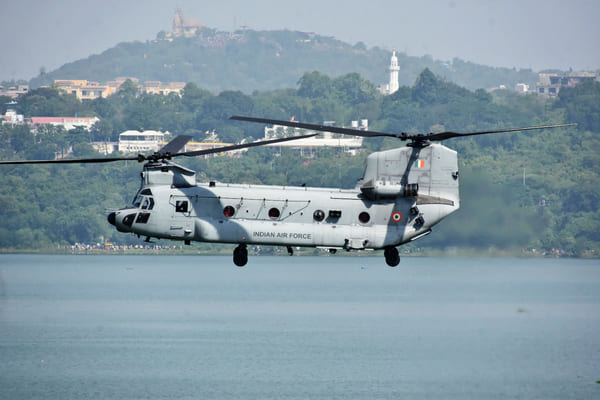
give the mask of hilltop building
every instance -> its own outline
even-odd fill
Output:
[[[572,73],[564,75],[544,73],[539,73],[539,80],[536,85],[537,92],[538,96],[545,97],[553,97],[558,95],[561,87],[571,87],[586,80],[591,80],[600,81],[600,74],[588,72],[572,72]]]
[[[175,37],[193,37],[203,28],[203,24],[192,18],[184,19],[181,10],[177,9],[174,16],[173,22],[172,35]]]
[[[6,88],[0,85],[0,96],[6,96],[15,99],[19,96],[27,93],[29,89],[29,85],[15,85],[17,86],[13,86]]]
[[[390,74],[389,83],[384,85],[381,85],[379,89],[382,94],[386,95],[390,95],[396,92],[399,88],[399,72],[400,68],[398,64],[398,59],[396,55],[396,51],[394,48],[390,62],[389,70]]]

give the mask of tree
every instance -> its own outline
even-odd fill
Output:
[[[357,73],[350,73],[334,79],[332,83],[336,94],[343,103],[352,106],[373,101],[377,98],[378,94],[377,90],[372,83],[361,78],[361,76]]]
[[[565,87],[560,90],[558,94],[558,100],[553,107],[558,108],[565,108],[567,112],[567,118],[569,122],[574,122],[578,123],[578,129],[584,131],[600,132],[600,82],[589,79],[582,82],[573,87]]]
[[[121,85],[118,92],[118,97],[122,99],[127,103],[132,102],[137,96],[139,92],[139,86],[134,82],[130,79],[126,79]]]
[[[327,98],[334,94],[334,88],[332,84],[332,80],[328,76],[316,71],[305,73],[298,81],[299,86],[298,93],[299,96],[311,98]]]

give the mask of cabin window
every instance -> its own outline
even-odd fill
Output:
[[[179,200],[177,201],[176,202],[176,207],[175,205],[176,212],[180,212],[184,213],[188,212],[189,209],[188,202],[187,200]]]
[[[280,214],[280,212],[278,208],[277,208],[274,207],[269,210],[268,214],[271,219],[275,219],[279,218]]]
[[[358,217],[359,221],[364,224],[368,223],[370,221],[370,217],[369,213],[365,212],[361,212]]]
[[[235,214],[235,210],[233,206],[227,205],[229,206],[224,207],[223,212],[223,214],[227,217],[231,217]]]
[[[313,217],[315,221],[320,222],[325,218],[325,214],[324,211],[320,210],[316,210],[313,214]]]
[[[329,218],[335,219],[340,218],[342,214],[341,210],[330,210],[329,213]]]

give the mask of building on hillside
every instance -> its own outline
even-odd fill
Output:
[[[0,85],[0,96],[6,96],[15,99],[21,95],[26,94],[29,90],[29,86],[27,85],[15,85],[17,86],[13,86],[6,88]]]
[[[80,127],[81,127],[88,131],[89,131],[94,124],[99,121],[99,117],[30,117],[30,125],[35,129],[41,125],[45,125],[46,124],[55,126],[59,126],[63,127],[66,131]]]
[[[186,84],[185,82],[177,82],[163,83],[159,81],[145,81],[142,89],[146,94],[168,95],[174,92],[180,96],[182,95],[182,92]]]
[[[591,80],[600,81],[600,74],[588,72],[573,72],[565,75],[542,73],[539,74],[539,80],[536,85],[537,92],[538,96],[547,97],[553,97],[558,95],[561,87],[570,87],[587,80]]]
[[[190,142],[185,146],[186,151],[211,150],[216,148],[225,147],[233,145],[233,143],[215,142]],[[235,156],[248,151],[247,147],[246,148],[239,149],[221,152],[215,153],[200,156],[198,157],[208,158],[222,156]]]
[[[9,124],[13,126],[23,124],[24,122],[24,116],[17,113],[16,108],[17,103],[13,101],[6,104],[7,108],[4,116],[0,116],[2,124]]]
[[[399,72],[400,68],[398,64],[398,59],[396,55],[396,51],[394,48],[390,62],[389,70],[390,76],[388,84],[381,85],[379,89],[382,94],[386,95],[390,95],[396,92],[399,88]]]
[[[342,135],[328,132],[312,132],[320,135],[317,137],[307,138],[291,141],[267,145],[271,147],[288,148],[299,149],[302,156],[310,158],[315,157],[317,149],[322,148],[330,148],[337,149],[355,156],[360,151],[363,141],[363,137],[346,137]],[[303,134],[307,134],[311,131],[302,130],[295,128],[276,125],[270,127],[265,127],[265,136],[264,140],[267,140],[285,136],[295,136]],[[353,129],[368,130],[368,120],[364,119],[360,121],[352,121],[351,125]],[[327,121],[323,125],[333,125],[335,121]]]
[[[515,86],[515,90],[516,92],[524,94],[529,92],[529,85],[528,85],[524,83],[517,83]]]
[[[118,150],[118,143],[114,142],[92,142],[91,144],[94,150],[102,154],[106,155],[111,154],[115,151]]]
[[[157,151],[162,147],[165,142],[165,136],[170,134],[167,132],[164,133],[152,130],[142,131],[129,130],[120,134],[119,137],[118,150],[125,153],[144,153]]]
[[[74,95],[80,100],[93,100],[101,97],[105,98],[118,92],[122,84],[127,80],[131,80],[133,83],[138,84],[139,92],[144,93],[162,95],[168,95],[171,93],[176,93],[181,96],[186,83],[182,82],[175,82],[165,83],[158,81],[146,81],[143,85],[139,85],[139,79],[133,78],[120,77],[103,85],[95,82],[84,80],[55,80],[54,85],[59,89]]]
[[[105,98],[117,92],[120,85],[101,85],[100,83],[86,80],[55,80],[54,84],[57,88],[70,94],[74,94],[79,100],[93,100],[101,97]]]

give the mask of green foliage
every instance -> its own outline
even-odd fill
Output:
[[[87,104],[79,101],[75,95],[62,92],[50,87],[45,87],[29,91],[26,95],[20,97],[17,106],[17,111],[26,117],[57,116],[72,116],[77,115],[81,117],[91,116],[91,111]]]
[[[598,112],[600,101],[600,82],[589,79],[573,87],[569,87],[561,88],[558,95],[559,100],[555,104],[555,108],[565,108],[567,113],[567,118],[568,122],[574,122],[578,123],[578,128],[583,131],[600,132],[600,112]]]
[[[412,86],[403,86],[391,96],[381,96],[372,83],[355,73],[332,77],[316,71],[302,74],[297,88],[247,94],[229,90],[215,95],[193,83],[187,83],[182,97],[138,94],[133,85],[119,95],[82,103],[52,88],[32,91],[19,100],[20,111],[28,115],[55,110],[63,115],[84,114],[101,116],[101,121],[89,132],[79,129],[67,132],[60,128],[43,127],[35,134],[26,126],[2,125],[0,132],[0,159],[50,159],[72,147],[75,154],[85,157],[91,155],[89,140],[115,140],[124,129],[157,129],[177,134],[191,134],[198,140],[205,138],[204,132],[215,130],[222,140],[232,142],[263,136],[263,126],[228,120],[229,116],[238,114],[321,123],[325,120],[336,120],[340,126],[354,119],[369,118],[372,130],[417,133],[448,130],[460,132],[577,121],[579,127],[539,131],[507,133],[449,140],[446,145],[459,151],[462,209],[435,228],[437,232],[418,243],[438,247],[456,246],[512,248],[561,249],[571,254],[582,255],[600,248],[600,169],[599,84],[590,82],[561,90],[558,101],[544,101],[535,96],[522,96],[506,91],[469,91],[425,69],[418,74]],[[95,242],[107,237],[123,242],[133,239],[117,232],[105,221],[106,210],[117,208],[129,202],[139,183],[137,179],[140,164],[123,164],[55,166],[3,166],[0,176],[0,246],[21,248],[79,242]],[[253,148],[237,158],[220,157],[205,159],[181,160],[186,166],[198,170],[200,179],[278,185],[298,185],[351,188],[362,175],[367,152],[353,156],[330,150],[319,150],[315,158],[307,159],[295,151],[283,148]],[[401,145],[396,139],[365,139],[365,145],[372,151]]]

